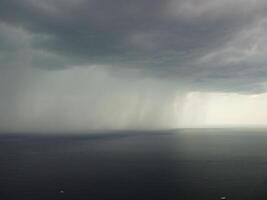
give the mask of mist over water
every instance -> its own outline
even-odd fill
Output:
[[[5,72],[21,84],[12,84],[13,79],[1,79],[3,90],[3,95],[0,107],[1,131],[20,132],[79,132],[98,130],[107,130],[130,129],[134,130],[157,129],[169,129],[185,127],[236,126],[264,125],[267,112],[262,108],[266,103],[267,97],[266,93],[256,95],[228,93],[199,92],[191,90],[175,80],[163,80],[152,77],[143,77],[140,71],[125,70],[118,68],[116,72],[111,72],[107,66],[93,66],[89,67],[79,66],[75,68],[55,71],[44,71],[40,69],[22,70],[19,76],[11,76],[16,71],[8,70]],[[11,82],[10,88],[5,91],[5,86]],[[30,73],[33,78],[28,79]]]
[[[28,80],[22,78],[22,82],[24,89],[23,95],[16,91],[20,89],[21,85],[15,85],[13,90],[15,94],[10,93],[6,98],[2,108],[6,110],[6,116],[1,112],[1,125],[3,130],[24,131],[82,131],[100,129],[155,129],[174,128],[178,126],[181,109],[183,105],[184,92],[179,91],[174,83],[170,82],[164,82],[151,78],[130,77],[129,79],[117,77],[120,75],[110,74],[108,70],[103,67],[93,67],[88,68],[80,67],[73,69],[54,72],[38,70],[33,74],[36,80],[31,80],[31,85],[27,85]],[[12,121],[16,121],[15,125]]]

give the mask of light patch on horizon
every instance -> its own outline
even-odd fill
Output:
[[[263,108],[267,107],[267,93],[260,94],[254,95],[248,95],[233,93],[192,92],[186,94],[185,103],[183,110],[183,115],[181,123],[180,121],[180,126],[185,127],[229,127],[234,126],[238,127],[261,126],[266,126],[267,110]]]

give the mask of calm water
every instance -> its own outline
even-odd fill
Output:
[[[117,199],[155,200],[159,199],[166,200],[170,199],[187,200],[201,199],[205,200],[214,199],[267,199],[267,131],[222,129],[198,129],[194,130],[182,130],[159,132],[125,132],[70,136],[64,136],[4,135],[0,136],[0,200],[38,200],[69,199],[78,200],[82,199],[95,200]]]

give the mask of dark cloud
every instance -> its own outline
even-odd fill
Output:
[[[80,0],[76,1],[50,0],[45,1],[39,0],[1,0],[0,5],[0,16],[1,22],[7,25],[24,31],[29,43],[24,44],[23,38],[12,39],[1,42],[1,48],[5,55],[1,65],[11,59],[16,49],[25,48],[20,45],[26,45],[32,55],[31,65],[46,69],[62,69],[73,66],[95,64],[117,66],[124,68],[135,68],[142,69],[142,76],[148,76],[164,78],[182,81],[194,90],[202,90],[246,92],[262,91],[261,86],[265,79],[267,60],[261,55],[267,47],[260,42],[265,39],[266,28],[264,23],[267,4],[261,0],[252,1],[244,0],[231,1],[227,0],[205,0],[200,3],[195,0],[112,0]],[[0,35],[0,40],[6,38]],[[254,52],[249,54],[254,46]]]
[[[187,125],[191,126],[205,124],[205,112],[211,112],[207,122],[216,122],[216,116],[227,112],[239,119],[244,108],[250,114],[256,103],[248,110],[245,105],[252,106],[251,94],[267,92],[267,13],[267,2],[261,0],[128,0],[0,0],[0,131],[84,131],[92,129],[129,128],[167,128]],[[254,109],[261,113],[255,122],[264,121],[266,113],[261,112],[267,97],[263,94],[257,101],[260,105]],[[239,109],[239,103],[245,107]],[[237,103],[231,104],[232,99]],[[241,93],[245,95],[231,93]]]

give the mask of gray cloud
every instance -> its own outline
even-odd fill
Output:
[[[153,124],[170,128],[175,123],[171,119],[178,113],[172,112],[174,100],[179,97],[181,104],[185,91],[201,91],[247,93],[261,93],[267,91],[267,60],[266,56],[267,48],[267,3],[263,0],[204,0],[200,2],[196,0],[79,0],[75,1],[67,0],[0,0],[0,88],[1,96],[0,111],[6,115],[0,115],[0,129],[9,130],[15,120],[14,131],[24,127],[25,130],[51,126],[51,130],[56,129],[51,121],[56,120],[60,127],[102,128],[109,127],[143,127]],[[108,109],[117,119],[105,119],[105,113]],[[84,109],[92,115],[82,114]],[[34,121],[36,125],[26,125]],[[80,122],[74,120],[75,116]]]
[[[148,0],[126,1],[119,0],[113,1],[99,0],[60,1],[49,1],[16,0],[12,1],[4,0],[1,3],[0,17],[3,23],[25,30],[31,37],[30,47],[42,53],[34,57],[33,66],[54,69],[77,65],[98,64],[113,65],[125,68],[133,67],[143,69],[146,75],[165,77],[178,80],[185,78],[195,87],[204,88],[214,90],[224,90],[243,91],[240,86],[244,84],[242,79],[248,77],[246,90],[254,91],[256,82],[263,82],[262,72],[258,77],[257,72],[250,72],[249,68],[257,68],[260,51],[246,59],[244,52],[249,48],[265,37],[264,25],[259,23],[265,19],[266,4],[263,0],[250,1],[246,0],[232,1],[227,0],[221,1],[215,1],[205,0],[200,3],[194,0],[187,1],[177,0],[160,0],[152,1]],[[21,43],[20,39],[3,42],[3,47],[6,51]],[[261,72],[265,71],[262,66],[267,62],[265,58],[261,57]],[[234,73],[240,73],[240,69],[247,76],[233,76]],[[235,63],[228,63],[228,59],[237,59]],[[249,89],[250,80],[253,87]],[[226,84],[222,82],[232,83],[233,85]],[[263,44],[261,49],[266,49]],[[243,59],[238,60],[242,55]],[[241,35],[245,32],[246,36]]]

